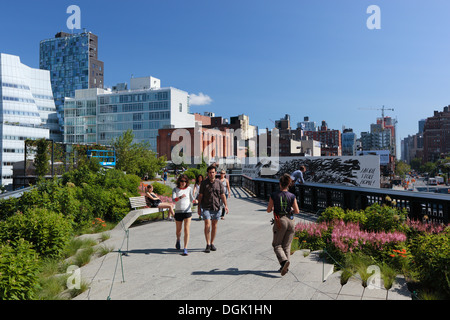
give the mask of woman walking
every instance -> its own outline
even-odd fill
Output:
[[[175,246],[178,251],[181,247],[180,241],[183,222],[184,222],[184,246],[183,255],[186,256],[188,255],[187,247],[188,247],[190,227],[191,220],[192,214],[192,204],[195,200],[194,198],[192,189],[189,185],[189,180],[186,174],[181,174],[178,178],[176,183],[176,187],[173,189],[173,193],[172,197],[175,203],[176,240],[176,244]]]
[[[268,214],[273,211],[274,213],[273,240],[272,245],[277,258],[281,266],[280,271],[283,277],[288,271],[291,245],[294,235],[295,223],[294,225],[293,214],[300,213],[295,195],[289,192],[288,189],[292,181],[289,174],[285,174],[279,179],[280,191],[271,194],[267,210]]]

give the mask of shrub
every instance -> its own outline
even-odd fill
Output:
[[[313,223],[298,223],[295,228],[295,235],[298,239],[298,244],[300,249],[309,249],[313,251],[325,248],[327,242],[330,237],[330,232],[328,223],[322,222],[317,224]]]
[[[153,191],[155,194],[162,195],[170,197],[172,196],[172,189],[170,186],[157,182],[155,182],[151,185],[153,186]]]
[[[19,239],[24,239],[32,243],[37,253],[44,256],[53,257],[59,256],[66,244],[70,238],[72,230],[72,222],[61,214],[50,211],[44,208],[33,208],[23,213],[18,213],[8,218],[7,220],[0,222],[0,242],[11,241],[19,241]]]
[[[39,261],[37,253],[32,248],[33,245],[23,239],[20,239],[14,242],[7,242],[6,244],[0,245],[0,300],[28,300],[34,298],[34,291],[38,281]]]
[[[450,298],[450,275],[449,271],[450,259],[450,228],[447,228],[445,231],[438,234],[428,234],[428,233],[421,235],[416,238],[416,244],[412,250],[414,260],[419,276],[420,280],[432,287],[444,292]]]
[[[364,224],[367,219],[365,212],[361,210],[360,211],[352,210],[345,210],[340,207],[328,207],[322,212],[320,217],[318,218],[318,222],[324,222],[322,221],[331,222],[337,220],[341,220],[345,222],[349,222],[358,223]]]
[[[364,212],[367,218],[364,224],[364,228],[367,230],[376,232],[379,231],[383,231],[388,232],[398,230],[404,230],[403,224],[407,218],[407,212],[405,209],[401,210],[385,205],[373,204],[373,205],[365,209]]]

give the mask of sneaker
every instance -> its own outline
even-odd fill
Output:
[[[186,248],[183,250],[183,254],[181,255],[186,256],[188,255],[188,252]]]
[[[288,268],[290,264],[291,263],[287,260],[283,262],[282,265],[281,272],[281,276],[283,276],[288,272]]]
[[[211,246],[209,245],[207,245],[205,251],[203,252],[207,253],[210,253]]]
[[[180,244],[180,240],[177,240],[176,242],[176,246],[175,246],[178,251],[181,247]]]
[[[216,251],[217,249],[212,243],[210,247],[211,251]]]

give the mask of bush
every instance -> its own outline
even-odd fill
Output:
[[[50,211],[44,208],[33,208],[23,213],[18,213],[8,218],[7,220],[0,222],[0,242],[13,241],[18,241],[24,239],[32,243],[37,253],[44,256],[53,257],[59,256],[70,238],[72,230],[72,222],[61,214]]]
[[[33,245],[23,239],[20,239],[15,242],[7,242],[6,244],[0,245],[0,300],[28,300],[34,298],[34,291],[38,281],[39,261],[37,253],[32,248]]]
[[[172,196],[172,189],[170,186],[157,182],[155,182],[151,185],[153,186],[153,191],[155,194],[162,195],[170,197]]]
[[[321,215],[318,219],[318,222],[331,222],[335,220],[341,220],[345,222],[350,222],[364,224],[367,219],[366,214],[362,211],[349,210],[345,210],[340,207],[328,207],[323,211]]]
[[[404,227],[403,225],[407,218],[407,212],[405,209],[401,210],[385,205],[381,206],[378,204],[373,204],[373,205],[365,209],[364,212],[367,218],[366,222],[364,223],[364,227],[366,230],[378,232],[379,231],[391,232],[392,231],[403,231]]]
[[[449,268],[450,264],[450,228],[447,228],[445,231],[438,234],[434,234],[428,233],[417,236],[415,240],[415,245],[412,250],[416,267],[421,281],[426,284],[443,292],[450,298],[450,272]]]

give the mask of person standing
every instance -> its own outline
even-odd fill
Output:
[[[167,169],[164,169],[163,177],[164,183],[165,184],[166,184],[168,175]]]
[[[225,211],[228,214],[227,200],[225,196],[224,188],[218,179],[216,179],[216,166],[209,166],[207,169],[207,177],[201,184],[198,197],[198,214],[203,216],[205,226],[204,230],[206,243],[207,243],[205,251],[207,254],[211,251],[216,251],[216,247],[214,246],[214,242],[217,232],[217,225],[221,215],[220,212],[220,200],[222,200],[224,205]]]
[[[226,199],[228,200],[229,196],[231,193],[230,185],[228,179],[226,179],[226,173],[224,169],[222,169],[220,173],[220,177],[219,180],[222,185],[224,189]],[[225,208],[223,203],[221,200],[221,219],[224,220],[225,218]]]
[[[271,194],[267,210],[268,214],[273,211],[274,216],[273,237],[272,245],[277,259],[281,266],[280,271],[283,277],[288,271],[291,246],[295,231],[295,226],[293,218],[293,214],[300,213],[295,195],[288,191],[289,186],[292,182],[289,174],[285,174],[279,179],[280,190]]]
[[[186,256],[189,254],[187,249],[189,240],[190,226],[192,214],[192,203],[194,202],[194,198],[192,189],[189,185],[189,180],[186,174],[182,174],[177,178],[176,186],[173,190],[172,198],[175,203],[175,211],[176,233],[176,249],[180,250],[181,246],[180,242],[181,238],[181,232],[183,223],[184,221],[184,246],[183,255]]]

